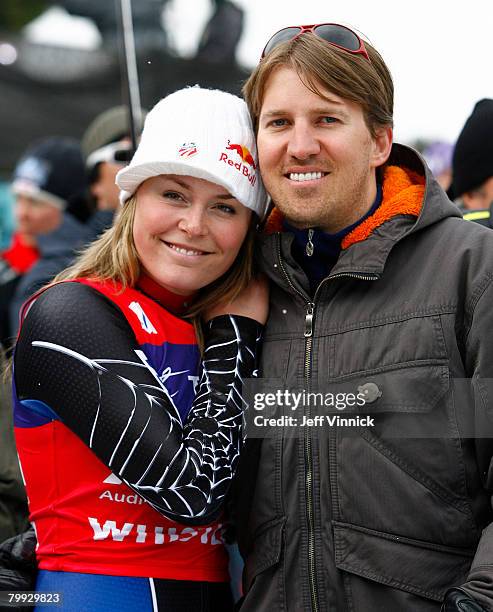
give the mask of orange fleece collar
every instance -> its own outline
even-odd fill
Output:
[[[398,215],[418,216],[422,207],[425,188],[425,178],[417,173],[407,169],[396,166],[388,166],[384,171],[384,178],[382,188],[382,202],[376,211],[353,230],[344,238],[341,245],[343,250],[356,243],[365,240],[377,228],[387,221]],[[268,217],[264,231],[268,234],[283,231],[283,214],[275,207]]]

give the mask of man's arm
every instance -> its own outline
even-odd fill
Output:
[[[479,282],[466,305],[465,361],[467,376],[471,378],[474,394],[475,423],[477,458],[484,487],[491,495],[493,491],[493,355],[493,274],[490,273]],[[459,589],[470,597],[485,610],[493,611],[493,523],[489,523],[483,531],[467,580]],[[450,610],[461,610],[460,604],[456,603],[456,608],[450,607],[460,594],[449,592],[447,603]]]

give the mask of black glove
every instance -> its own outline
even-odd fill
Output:
[[[447,591],[441,610],[441,612],[485,612],[487,611],[464,591],[459,588],[452,588]]]
[[[22,590],[31,591],[35,589],[37,566],[35,551],[37,542],[34,530],[31,526],[27,531],[11,538],[0,544],[0,591],[20,591]]]

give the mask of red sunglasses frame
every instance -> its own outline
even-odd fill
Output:
[[[305,33],[310,32],[317,36],[327,43],[349,53],[357,55],[358,54],[363,55],[370,63],[371,61],[363,41],[359,35],[348,27],[337,23],[326,23],[321,23],[305,25],[288,26],[280,29],[271,36],[267,42],[262,52],[260,60],[262,60],[266,55],[265,51],[269,44],[275,36],[281,32],[294,28],[298,28],[300,31],[289,40],[295,40]],[[352,33],[360,43],[359,49],[355,50],[349,49],[334,42],[332,42],[316,33],[316,29],[320,26],[336,26]],[[288,41],[286,40],[278,44]]]

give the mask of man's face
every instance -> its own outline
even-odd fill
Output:
[[[493,176],[484,182],[481,186],[462,195],[462,198],[465,208],[469,210],[480,210],[489,208],[493,203]]]
[[[37,236],[49,233],[58,228],[62,221],[62,211],[57,207],[47,201],[20,194],[16,196],[15,214],[17,225],[17,230],[27,238],[33,239]]]
[[[97,179],[90,185],[90,190],[97,203],[98,210],[116,210],[119,205],[119,195],[120,191],[118,187],[115,183],[115,178],[118,171],[122,169],[123,165],[111,162],[100,162],[97,169]]]
[[[380,128],[376,138],[372,137],[366,125],[362,109],[358,104],[342,98],[320,86],[323,98],[308,89],[293,69],[282,66],[273,72],[267,81],[259,121],[257,140],[260,169],[264,183],[275,204],[289,221],[298,228],[318,227],[332,234],[352,224],[364,215],[371,206],[376,196],[375,169],[386,161],[390,153],[392,134],[391,128]]]

